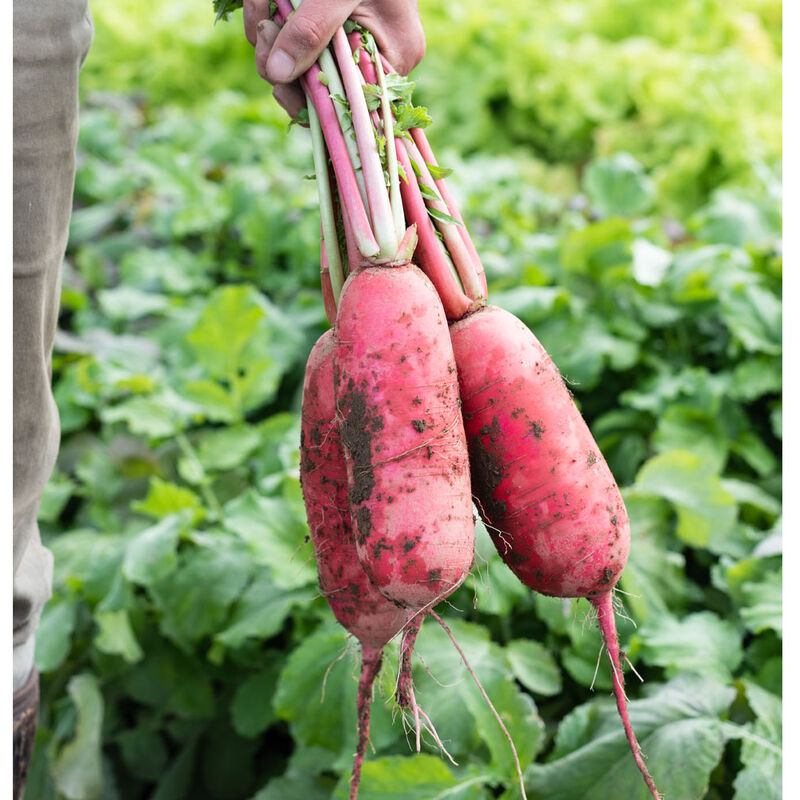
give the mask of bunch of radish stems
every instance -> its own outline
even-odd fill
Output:
[[[611,526],[596,538],[611,537],[605,542],[594,547],[592,561],[581,567],[588,556],[577,562],[576,570],[562,569],[562,575],[543,579],[539,570],[521,563],[523,549],[531,557],[535,545],[524,543],[513,559],[501,546],[502,536],[493,538],[503,559],[527,586],[550,596],[587,597],[595,608],[612,667],[612,683],[624,729],[636,763],[654,799],[660,797],[646,767],[628,717],[611,594],[628,555],[629,523],[618,489],[589,432],[551,360],[534,337],[511,315],[486,305],[487,284],[480,258],[444,180],[447,172],[439,167],[422,128],[395,131],[395,113],[388,85],[394,71],[379,52],[372,35],[357,26],[338,28],[331,42],[301,80],[306,97],[321,215],[321,284],[326,313],[332,325],[336,324],[338,306],[347,277],[369,266],[402,266],[414,260],[433,284],[454,338],[465,329],[464,320],[480,319],[495,326],[486,336],[507,335],[541,365],[539,372],[559,387],[545,386],[562,418],[572,419],[570,431],[576,447],[589,456],[586,467],[600,471],[585,500],[597,507],[604,502]],[[413,616],[406,627],[401,653],[400,705],[414,712],[419,750],[419,713],[410,683],[410,656],[421,619]],[[359,747],[350,795],[355,797],[368,724],[368,692],[380,661],[373,648],[366,669],[370,676],[359,699]],[[500,477],[474,476],[480,465],[471,464],[480,511],[489,526],[504,514],[493,495]],[[276,0],[273,20],[282,25],[300,0]],[[523,798],[525,793],[521,767],[511,738],[484,690],[478,685],[512,747]],[[542,528],[558,521],[552,531],[564,532],[565,515],[558,511]],[[417,612],[432,615],[453,639],[448,627],[430,607]],[[381,102],[370,111],[364,89]],[[533,422],[536,439],[548,429],[540,422]],[[510,474],[511,464],[503,464],[502,475]],[[495,513],[487,513],[484,507],[495,506]],[[594,569],[593,578],[586,578],[588,568]],[[488,432],[489,424],[480,428],[481,435]],[[540,529],[530,539],[543,535]]]

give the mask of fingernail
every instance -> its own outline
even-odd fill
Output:
[[[277,48],[270,56],[267,62],[267,72],[271,80],[275,82],[282,83],[288,82],[292,79],[295,62],[285,51]]]
[[[263,33],[267,20],[261,20],[257,25],[257,29],[258,33]]]

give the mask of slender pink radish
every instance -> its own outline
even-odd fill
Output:
[[[348,502],[346,466],[335,418],[333,367],[333,331],[327,331],[318,341],[311,352],[305,372],[301,420],[301,482],[311,537],[316,557],[320,588],[339,623],[360,642],[362,650],[362,666],[357,698],[358,738],[351,782],[350,797],[355,799],[369,735],[369,716],[372,687],[380,670],[384,646],[408,624],[411,612],[390,602],[372,586],[359,562],[355,549]],[[411,627],[411,635],[404,638],[404,646],[412,648],[420,624],[416,620]],[[412,705],[413,695],[405,694],[401,704]],[[410,674],[399,679],[403,686],[409,685]]]
[[[558,370],[535,336],[511,313],[489,306],[451,325],[451,335],[460,380],[462,408],[469,445],[473,482],[477,503],[500,556],[525,585],[547,596],[587,598],[597,611],[599,625],[612,667],[612,681],[618,709],[634,758],[654,798],[660,797],[647,769],[628,716],[611,593],[627,560],[630,543],[629,520],[617,484]]]

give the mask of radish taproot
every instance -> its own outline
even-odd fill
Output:
[[[628,716],[612,597],[612,592],[626,563],[630,545],[630,523],[617,484],[555,364],[530,330],[515,316],[499,308],[488,306],[451,325],[450,330],[458,370],[463,414],[470,453],[473,484],[477,505],[501,557],[526,586],[550,597],[586,597],[596,610],[600,629],[612,666],[612,683],[618,709],[635,761],[655,799],[660,797],[644,762]]]

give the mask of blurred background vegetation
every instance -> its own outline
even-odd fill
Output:
[[[43,707],[27,800],[318,800],[344,797],[355,735],[355,648],[346,641],[318,593],[298,482],[298,407],[305,357],[326,324],[318,291],[319,223],[307,132],[288,123],[255,71],[238,13],[214,26],[211,1],[93,0],[96,39],[83,71],[79,161],[53,379],[62,421],[62,452],[39,513],[43,534],[55,556],[55,587],[36,641]],[[624,491],[632,522],[632,555],[620,585],[629,620],[620,620],[623,647],[644,682],[628,677],[633,720],[657,783],[669,800],[776,800],[781,797],[781,4],[776,0],[505,2],[420,2],[428,45],[414,95],[434,117],[428,132],[485,262],[492,300],[522,317],[553,354]],[[610,681],[586,604],[533,596],[505,569],[480,525],[474,572],[444,612],[511,730],[525,766],[529,798],[581,800],[646,797],[609,697]],[[518,798],[511,755],[449,645],[431,628],[419,636],[418,694],[459,766],[452,766],[430,744],[413,756],[390,700],[396,656],[390,654],[374,704],[372,741],[361,798]]]

